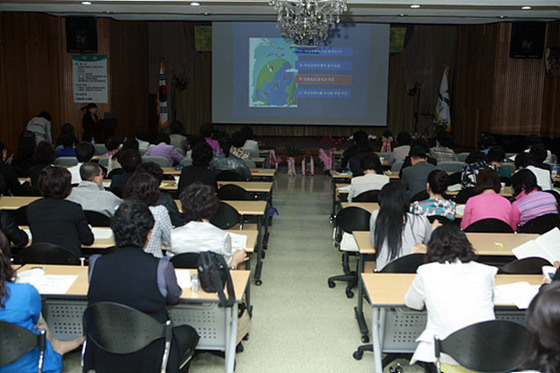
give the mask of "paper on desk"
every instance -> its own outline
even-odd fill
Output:
[[[460,215],[460,216],[464,215],[465,210],[465,206],[467,205],[456,205],[456,215]]]
[[[66,294],[69,289],[78,277],[78,275],[45,275],[43,270],[36,271],[36,268],[28,271],[18,274],[16,282],[23,283],[28,283],[34,286],[40,294]],[[32,272],[34,273],[27,273]]]
[[[339,175],[345,175],[352,176],[352,172],[350,171],[345,171],[341,172],[336,172],[338,176]]]
[[[338,187],[337,190],[342,191],[350,191],[351,185],[346,185],[348,186]]]
[[[181,271],[176,271],[175,270],[178,283],[181,288],[191,288],[191,275],[189,271],[187,270],[183,270]]]
[[[102,184],[104,188],[110,188],[111,182],[112,181],[103,181]]]
[[[455,192],[456,191],[461,191],[462,187],[461,188],[461,184],[457,183],[459,184],[456,184],[448,186],[447,190]]]
[[[527,282],[518,282],[514,283],[496,286],[494,290],[494,303],[513,303],[520,309],[527,309],[531,301],[537,294],[539,289],[539,285],[531,285]]]
[[[231,238],[233,251],[240,250],[241,250],[247,247],[247,236],[234,233],[228,232]]]
[[[112,231],[111,229],[103,228],[92,228],[92,231],[96,239],[102,239],[111,238],[112,236]]]

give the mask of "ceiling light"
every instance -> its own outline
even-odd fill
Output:
[[[93,4],[89,1],[82,1],[81,4],[84,5],[91,5]]]
[[[524,10],[530,10],[533,8],[530,6],[522,6],[521,9]]]
[[[411,5],[410,4],[410,8],[416,9],[421,7],[421,5],[415,4]]]
[[[196,6],[194,7],[199,6],[200,6],[200,3],[198,2],[191,2],[190,5],[192,6]]]

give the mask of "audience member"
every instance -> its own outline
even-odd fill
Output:
[[[553,189],[551,178],[551,173],[544,169],[535,166],[535,160],[533,155],[528,153],[521,153],[516,156],[515,161],[515,166],[517,170],[523,169],[527,169],[534,173],[537,180],[538,186],[544,191]]]
[[[186,154],[188,147],[188,142],[187,137],[183,134],[184,130],[183,124],[179,121],[175,120],[171,123],[170,128],[171,133],[170,136],[170,145],[174,146],[175,148],[180,149]]]
[[[454,221],[456,210],[456,206],[454,202],[444,198],[449,182],[449,175],[445,172],[441,170],[434,170],[429,173],[428,178],[427,190],[429,195],[428,199],[421,201],[415,201],[412,207],[412,211],[414,214],[426,216],[441,216]]]
[[[119,196],[119,192],[114,191],[117,188],[124,188],[128,181],[132,176],[138,165],[142,162],[142,158],[140,154],[137,150],[131,149],[127,149],[118,153],[118,159],[125,173],[116,175],[112,178],[110,189]]]
[[[155,205],[164,206],[167,210],[173,226],[176,227],[183,225],[184,223],[183,219],[173,198],[170,194],[160,190],[160,197]],[[160,186],[164,178],[164,173],[161,167],[157,163],[153,162],[142,162],[137,168],[135,172],[140,173],[145,173],[151,175],[156,181]]]
[[[408,194],[411,201],[422,199],[427,196],[426,188],[428,176],[431,172],[437,169],[437,166],[427,163],[427,156],[424,148],[420,146],[415,146],[410,149],[411,166],[402,171],[402,182],[404,187],[408,190]]]
[[[402,256],[410,254],[414,245],[418,243],[427,243],[432,232],[432,226],[426,217],[409,213],[410,203],[404,186],[401,183],[396,182],[386,184],[381,190],[378,200],[380,208],[372,212],[370,223],[370,243],[376,248],[377,254],[377,270],[381,270],[388,263]]]
[[[170,234],[172,227],[171,221],[167,209],[163,206],[157,204],[160,197],[159,185],[153,177],[145,173],[135,173],[128,181],[124,190],[123,198],[127,201],[131,201],[140,202],[148,205],[151,212],[155,220],[148,243],[144,250],[158,258],[163,257],[162,248],[162,244],[167,248],[171,247]]]
[[[117,153],[118,153],[120,144],[119,140],[116,137],[113,136],[109,137],[105,140],[105,146],[107,150],[108,151],[101,156],[102,157],[111,157]]]
[[[48,166],[52,166],[54,163],[56,158],[56,154],[55,150],[51,144],[45,141],[41,141],[36,147],[33,154],[33,160],[35,164],[29,168],[29,172],[31,180],[31,184],[34,188],[38,186],[38,180],[42,169]]]
[[[438,161],[436,162],[451,161],[457,161],[458,159],[456,153],[450,148],[453,144],[453,140],[450,133],[444,130],[442,130],[437,134],[436,139],[436,147],[430,148],[430,155]]]
[[[506,155],[505,148],[501,146],[493,146],[491,150],[488,153],[488,160],[493,167],[498,171],[499,176],[511,179],[511,169],[502,165]]]
[[[416,146],[420,146],[424,148],[426,153],[427,161],[430,164],[437,166],[437,160],[429,155],[429,153],[430,147],[426,139],[421,138],[415,138],[417,139],[413,139],[410,145],[411,148]],[[399,176],[402,180],[402,171],[408,167],[412,166],[411,161],[411,159],[409,155],[407,155],[404,160],[404,162],[399,172]]]
[[[523,226],[529,221],[542,215],[549,214],[558,214],[558,205],[555,197],[549,193],[540,191],[537,182],[535,175],[531,171],[526,169],[521,169],[513,175],[511,189],[514,199],[512,203],[514,211],[517,210],[520,216],[519,226]]]
[[[474,151],[469,154],[465,160],[465,166],[463,168],[461,175],[461,183],[462,189],[470,188],[475,186],[476,184],[479,172],[484,169],[491,169],[496,170],[498,166],[494,165],[488,164],[487,157],[485,153],[481,151]]]
[[[27,206],[27,217],[34,242],[50,243],[59,246],[77,257],[81,257],[81,246],[94,244],[94,236],[85,216],[82,208],[79,204],[66,200],[71,191],[71,175],[64,167],[50,166],[44,168],[40,174],[38,186],[44,198],[33,201]]]
[[[390,181],[389,177],[384,175],[381,167],[381,163],[378,155],[374,153],[367,153],[362,155],[360,161],[360,166],[363,171],[363,176],[353,177],[351,181],[350,189],[348,199],[352,203],[352,199],[365,192],[372,190],[379,190]]]
[[[232,148],[230,153],[235,156],[242,159],[249,159],[251,156],[249,152],[242,149],[242,147],[245,143],[245,137],[243,133],[239,131],[237,131],[232,135],[231,140]]]
[[[149,148],[151,146],[148,131],[145,127],[136,127],[135,132],[135,137],[138,143],[138,148],[137,150],[142,154],[144,154]]]
[[[254,135],[253,131],[250,127],[246,126],[241,129],[241,131],[244,135],[246,139],[244,145],[241,147],[245,150],[258,152],[259,151],[259,147],[258,142],[254,140]]]
[[[36,144],[42,141],[47,141],[48,143],[52,143],[51,117],[48,112],[42,111],[38,116],[33,118],[29,121],[27,125],[26,130],[32,132],[35,136]]]
[[[489,169],[484,169],[479,172],[477,182],[475,188],[478,194],[469,198],[466,204],[464,214],[461,223],[461,228],[465,229],[471,224],[480,220],[492,218],[501,220],[511,226],[515,232],[519,221],[519,209],[513,209],[511,203],[507,199],[500,195],[501,185],[497,171]]]
[[[206,251],[211,251],[222,255],[230,268],[231,269],[236,269],[238,264],[248,260],[245,250],[238,250],[233,253],[231,239],[229,234],[209,222],[209,219],[217,212],[220,202],[214,190],[208,186],[197,182],[190,185],[181,193],[180,198],[184,215],[187,223],[181,227],[173,229],[171,233],[171,238],[172,244],[166,255],[170,257],[184,253],[200,253]]]
[[[70,123],[66,123],[61,126],[61,130],[60,135],[56,142],[55,147],[57,147],[63,145],[62,142],[61,137],[62,139],[65,135],[69,135],[72,138],[73,144],[72,146],[75,147],[79,142],[79,141],[75,135],[74,128],[72,124]]]
[[[529,154],[533,155],[533,156],[535,160],[534,166],[550,172],[552,170],[551,169],[550,165],[544,163],[547,156],[547,150],[545,145],[541,143],[537,144],[534,144],[531,148],[529,152]]]
[[[212,136],[214,132],[214,128],[212,124],[208,123],[206,123],[200,127],[200,132],[205,139],[208,144],[212,147],[214,153],[218,152],[220,148],[220,143],[216,140],[212,139]]]
[[[216,177],[216,174],[208,169],[209,165],[213,158],[213,154],[212,149],[209,144],[204,141],[195,145],[192,151],[192,159],[193,165],[182,168],[178,188],[179,194],[188,186],[197,181],[210,186],[216,191],[218,189]]]
[[[6,236],[15,246],[24,247],[28,244],[28,237],[25,231],[21,230],[16,223],[11,213],[4,210],[0,210],[0,229]],[[0,197],[5,192],[6,186],[4,179],[0,174]]]
[[[495,140],[493,136],[489,134],[483,134],[479,143],[480,148],[482,153],[486,154],[487,156],[489,151],[495,144]]]
[[[95,147],[91,143],[86,141],[81,141],[76,147],[75,151],[78,162],[76,166],[69,167],[68,170],[72,176],[72,184],[79,184],[82,180],[80,172],[80,168],[85,162],[89,162],[93,157],[95,153]]]
[[[214,159],[211,163],[209,169],[217,175],[221,172],[226,171],[231,171],[237,173],[239,176],[240,180],[245,180],[247,181],[251,179],[251,171],[245,162],[245,161],[229,153],[233,147],[229,138],[224,138],[220,141],[220,145],[223,150],[223,154],[219,157]]]
[[[119,162],[119,158],[123,151],[130,149],[137,151],[139,151],[139,145],[138,140],[133,138],[131,139],[126,139],[123,145],[117,153],[110,157],[107,170],[108,176],[114,170],[123,168]]]
[[[63,148],[56,150],[56,154],[57,158],[60,157],[74,157],[76,156],[75,151],[73,145],[73,139],[68,135],[61,135],[60,140],[62,144]]]
[[[169,166],[173,166],[180,163],[183,159],[183,155],[180,154],[175,147],[170,145],[170,139],[169,135],[163,132],[159,132],[157,136],[155,141],[157,145],[152,146],[146,151],[145,156],[157,156],[164,157],[169,161]]]
[[[538,144],[542,144],[542,140],[541,139],[538,135],[533,134],[528,136],[525,140],[525,143],[527,147],[528,148],[524,152],[529,153],[533,146],[533,145]],[[547,149],[547,154],[543,163],[552,163],[553,161],[552,154],[549,149],[548,151]]]
[[[126,305],[149,315],[159,322],[164,323],[168,320],[167,305],[178,303],[182,291],[177,281],[174,268],[167,258],[155,258],[145,252],[149,241],[150,232],[154,226],[154,219],[147,206],[139,202],[126,201],[119,207],[111,221],[111,226],[115,243],[118,248],[116,252],[105,255],[95,255],[89,258],[89,276],[88,305],[104,302],[114,302]],[[152,372],[159,371],[164,344],[162,339],[133,354],[121,355],[104,352],[93,343],[87,343],[84,362],[84,371],[94,370],[100,372]],[[173,335],[167,368],[167,372],[178,372],[182,358],[193,353],[199,339],[197,332],[188,325],[173,326]]]
[[[395,147],[389,158],[388,163],[391,167],[395,162],[400,161],[404,161],[406,157],[409,153],[411,148],[410,145],[412,141],[412,136],[407,132],[400,132],[397,136],[397,147]]]
[[[90,103],[81,109],[84,113],[82,120],[82,129],[83,127],[82,141],[89,141],[93,139],[92,135],[92,131],[93,127],[97,124],[100,118],[99,117],[97,105],[94,103]]]
[[[349,160],[349,167],[354,177],[364,175],[363,169],[360,167],[361,161],[362,156],[373,153],[373,149],[368,139],[359,139],[356,144],[356,155],[352,156]]]
[[[13,167],[7,163],[8,153],[7,149],[4,143],[0,141],[0,152],[1,156],[0,165],[0,174],[4,179],[6,186],[5,195],[18,195],[21,188],[18,179],[17,173]]]
[[[98,164],[91,162],[85,162],[80,167],[80,172],[81,180],[78,186],[73,188],[70,194],[66,199],[81,205],[83,210],[94,211],[99,212],[109,217],[113,216],[116,209],[121,203],[121,199],[109,191],[105,191],[103,187],[103,172],[101,168]]]
[[[436,361],[434,343],[434,336],[444,339],[454,332],[467,326],[477,323],[494,319],[494,304],[493,300],[494,284],[494,278],[498,268],[475,262],[476,255],[472,246],[464,233],[452,224],[447,224],[440,227],[433,232],[427,246],[427,258],[428,264],[421,265],[412,284],[405,297],[405,304],[412,309],[421,310],[426,306],[428,318],[426,328],[418,338],[418,345],[412,359],[411,364],[420,361],[431,363]],[[441,359],[443,371],[448,372],[466,371],[454,360],[446,354],[442,354]]]
[[[368,135],[365,131],[361,130],[359,130],[354,133],[352,137],[354,144],[348,147],[348,149],[344,151],[342,158],[341,165],[341,166],[344,170],[348,165],[350,158],[351,158],[358,154],[358,152],[357,143],[361,140],[368,140]]]
[[[36,147],[36,139],[34,133],[29,131],[24,131],[20,137],[17,151],[13,157],[11,162],[11,166],[15,169],[18,176],[25,178],[29,177],[29,168],[34,165],[33,156],[34,151]]]

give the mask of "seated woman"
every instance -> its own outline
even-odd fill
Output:
[[[458,157],[457,156],[451,147],[453,144],[453,140],[450,133],[446,131],[439,131],[436,137],[436,147],[431,148],[429,153],[432,157],[436,159],[438,163],[448,161],[457,161]]]
[[[461,186],[463,190],[468,188],[475,187],[477,180],[479,172],[484,169],[492,169],[497,170],[497,166],[492,164],[488,164],[487,154],[481,151],[474,151],[469,154],[465,160],[465,166],[463,168],[461,175]]]
[[[61,135],[61,140],[63,148],[61,149],[56,150],[56,154],[57,158],[60,157],[76,157],[76,154],[73,145],[73,139],[68,135]]]
[[[0,320],[16,324],[39,335],[39,329],[47,329],[47,340],[42,372],[47,373],[61,372],[63,367],[62,355],[78,347],[84,340],[80,337],[73,341],[61,342],[54,338],[41,315],[41,304],[42,300],[40,295],[35,287],[26,283],[15,283],[16,273],[11,264],[11,255],[10,244],[6,236],[0,231]],[[0,367],[0,372],[36,372],[39,358],[39,349],[33,349],[14,362],[4,366]]]
[[[248,260],[245,250],[239,250],[234,253],[232,251],[231,238],[228,233],[211,224],[208,220],[217,212],[219,205],[219,201],[213,188],[207,185],[197,182],[187,187],[181,194],[180,198],[185,219],[187,222],[184,226],[174,229],[171,233],[171,239],[172,245],[167,251],[166,255],[170,257],[184,253],[198,253],[206,251],[210,251],[215,252],[223,256],[231,269],[235,269],[239,263]]]
[[[89,278],[88,305],[103,302],[115,302],[123,304],[145,313],[161,323],[168,321],[166,305],[178,303],[182,291],[177,281],[174,268],[167,258],[155,258],[146,252],[150,232],[154,226],[154,218],[145,204],[134,201],[125,201],[117,210],[111,222],[111,226],[115,243],[118,248],[116,252],[105,255],[95,255],[89,258]],[[98,372],[159,372],[164,341],[160,340],[135,353],[126,355],[111,354],[102,351],[93,343],[87,343],[84,362],[84,373],[94,369]],[[199,338],[197,332],[188,325],[173,326],[173,338],[167,368],[167,372],[178,372],[181,359],[195,348]]]
[[[378,155],[374,153],[367,153],[362,155],[360,161],[360,167],[363,171],[363,176],[353,177],[351,182],[348,200],[352,203],[352,199],[365,192],[372,190],[379,190],[390,181],[389,177],[384,175],[381,166],[380,160]]]
[[[20,137],[17,151],[14,155],[11,162],[11,166],[16,170],[18,177],[22,177],[26,178],[30,176],[29,173],[29,168],[34,165],[33,156],[34,151],[36,147],[36,143],[35,134],[29,131],[24,131]]]
[[[66,123],[61,126],[60,133],[60,135],[56,142],[55,147],[57,147],[61,145],[63,145],[62,140],[63,136],[68,135],[72,138],[73,144],[72,146],[75,147],[79,142],[79,141],[75,135],[74,128],[72,124],[70,123]]]
[[[357,142],[356,146],[357,150],[357,154],[353,156],[349,159],[349,167],[354,177],[355,176],[363,176],[364,172],[360,164],[362,156],[368,154],[373,153],[373,149],[368,139],[362,139]]]
[[[229,153],[233,150],[233,146],[230,138],[224,138],[220,141],[220,145],[223,150],[223,155],[219,157],[214,159],[211,163],[209,169],[217,175],[221,172],[227,171],[231,171],[238,174],[241,180],[249,181],[252,176],[251,171],[247,165],[245,161]]]
[[[414,245],[418,243],[427,243],[432,232],[432,226],[428,219],[424,216],[415,215],[408,212],[410,207],[408,195],[403,185],[398,182],[386,184],[381,190],[378,201],[381,209],[373,211],[370,222],[370,242],[376,250],[377,254],[377,269],[380,270],[388,263],[402,256],[410,254]],[[434,228],[440,224],[434,222]]]
[[[178,192],[180,193],[187,187],[197,181],[212,187],[217,191],[218,187],[217,184],[216,175],[211,171],[208,168],[213,158],[213,152],[211,147],[207,142],[203,141],[194,145],[192,152],[192,165],[182,168],[178,188]]]
[[[454,220],[455,217],[456,207],[455,203],[444,198],[443,195],[447,189],[449,182],[449,175],[445,172],[441,170],[433,170],[428,176],[427,190],[430,196],[429,199],[422,201],[415,201],[411,209],[414,214],[426,216],[442,216],[450,220]]]
[[[163,257],[162,248],[162,244],[166,247],[170,247],[171,241],[170,233],[172,228],[172,224],[166,207],[161,205],[157,205],[160,195],[159,183],[150,175],[146,173],[134,173],[127,183],[124,190],[123,196],[125,200],[140,202],[148,205],[153,215],[155,222],[145,250],[145,252],[152,254],[157,258]]]
[[[102,157],[111,157],[116,154],[119,150],[120,144],[119,140],[116,137],[113,136],[109,137],[105,140],[105,146],[107,150],[108,151],[101,156]]]
[[[79,204],[66,200],[71,191],[71,173],[63,167],[49,166],[42,170],[39,179],[38,186],[44,198],[36,200],[27,206],[27,217],[34,243],[50,243],[59,246],[77,257],[81,257],[81,246],[94,244],[94,236],[82,208]]]
[[[497,171],[490,169],[484,169],[479,172],[476,184],[475,189],[478,194],[468,199],[465,207],[465,211],[461,223],[461,228],[465,229],[471,224],[479,220],[492,218],[504,221],[516,232],[519,221],[519,213],[518,209],[513,209],[511,203],[504,197],[500,195],[501,185]]]
[[[514,211],[518,211],[520,216],[519,225],[523,226],[529,221],[542,215],[549,214],[558,214],[558,205],[556,199],[552,194],[540,191],[534,173],[527,169],[521,169],[512,176],[512,183],[511,187],[512,193],[515,199],[512,203]]]
[[[34,165],[29,168],[29,172],[31,180],[31,185],[37,188],[38,184],[39,176],[43,168],[50,166],[54,164],[56,158],[56,154],[55,150],[51,144],[45,141],[41,141],[36,147],[34,151],[33,156]]]
[[[418,345],[411,361],[411,365],[417,361],[430,362],[435,362],[434,337],[436,335],[443,339],[455,331],[472,324],[495,319],[493,302],[494,278],[497,272],[497,268],[474,262],[476,256],[472,247],[465,234],[458,228],[450,223],[440,227],[434,231],[427,246],[427,257],[428,263],[419,267],[415,278],[405,297],[405,303],[409,308],[420,310],[426,307],[428,320],[425,331],[417,338]],[[451,372],[462,371],[456,362],[447,355],[442,354],[442,372]]]

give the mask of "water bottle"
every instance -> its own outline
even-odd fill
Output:
[[[552,177],[555,178],[556,178],[558,173],[557,163],[555,160],[552,170]]]
[[[92,137],[91,142],[92,145],[95,145],[95,141],[94,137]]]
[[[198,274],[194,273],[196,274],[192,274],[191,283],[192,291],[198,293],[199,291],[199,278]]]

